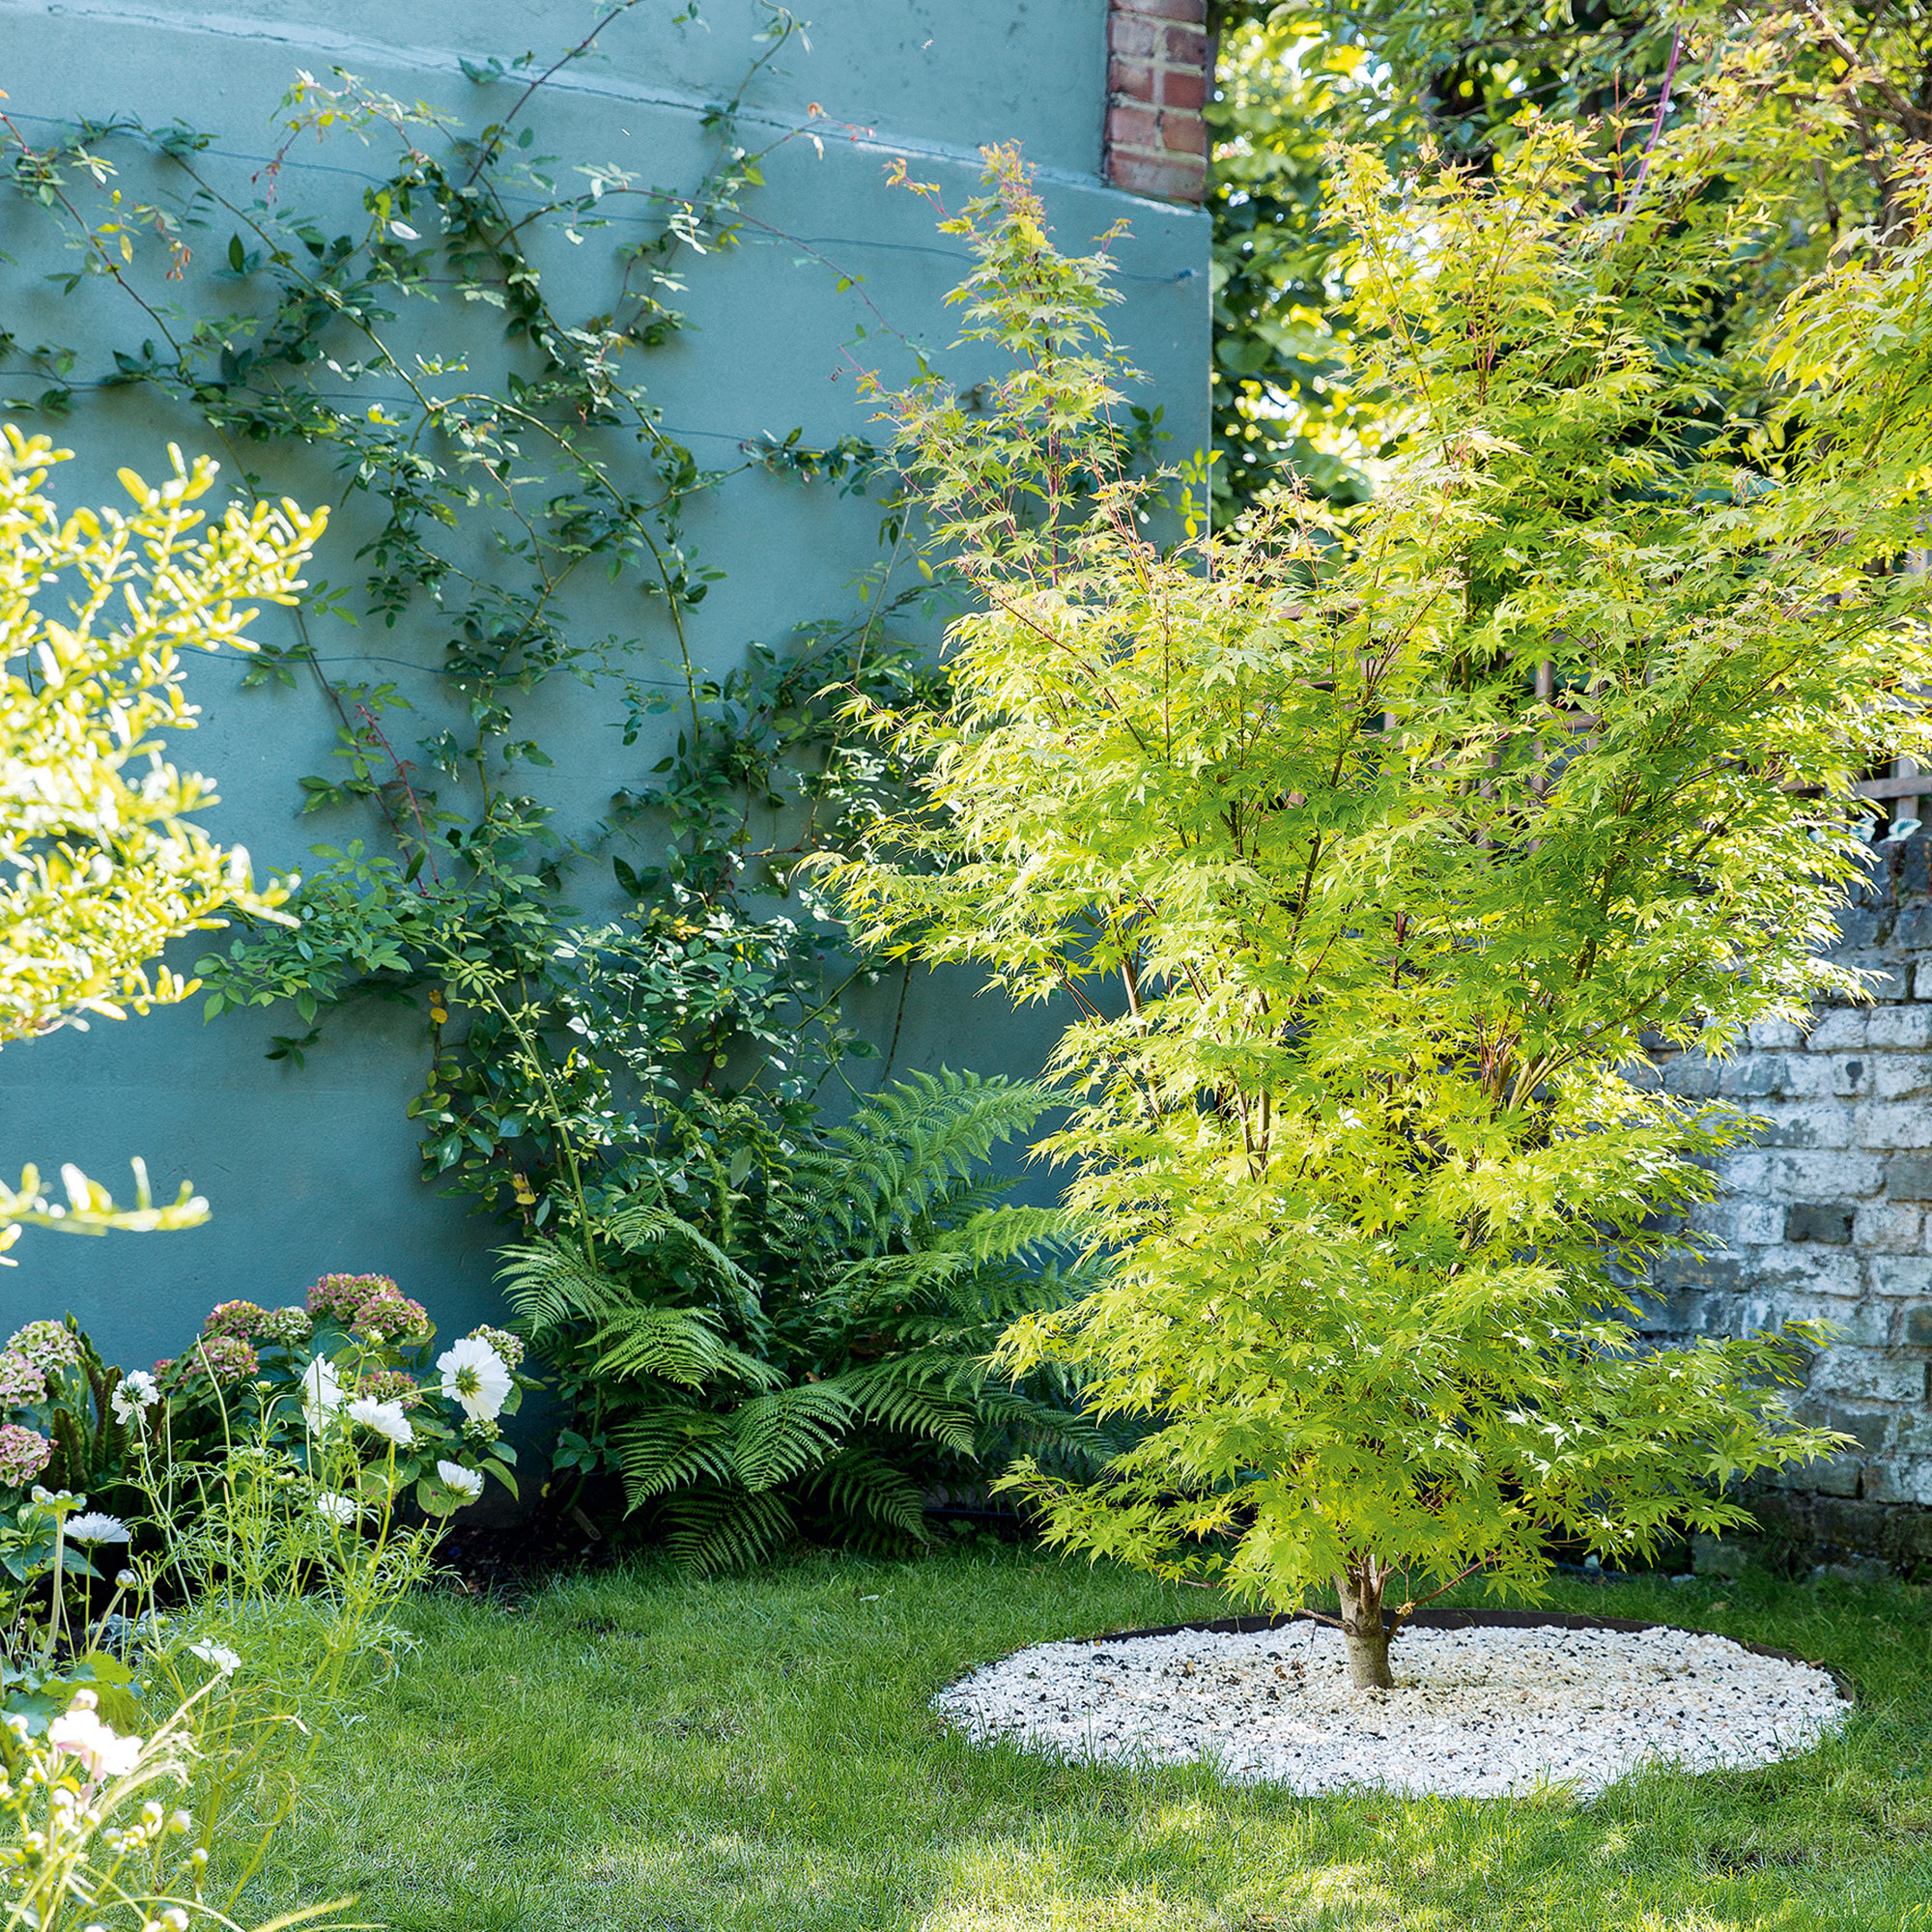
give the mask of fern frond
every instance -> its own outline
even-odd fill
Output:
[[[822,1215],[849,1238],[867,1236],[875,1242],[895,1224],[914,1220],[949,1182],[967,1180],[997,1146],[1029,1128],[1052,1101],[1047,1090],[1037,1085],[943,1069],[939,1075],[916,1073],[862,1102],[850,1119],[826,1134],[824,1147],[801,1153],[794,1177],[820,1199]]]
[[[645,1502],[702,1481],[728,1488],[734,1480],[735,1469],[726,1419],[705,1410],[657,1409],[612,1431],[609,1439],[618,1460],[626,1491],[627,1512],[634,1512]]]
[[[758,1283],[728,1254],[700,1230],[659,1203],[636,1202],[614,1211],[607,1223],[609,1235],[629,1254],[642,1254],[668,1245],[676,1245],[705,1264],[716,1282],[733,1299],[755,1308],[758,1300]]]
[[[966,1457],[975,1455],[979,1431],[976,1404],[970,1397],[964,1399],[948,1385],[960,1365],[956,1357],[911,1358],[896,1356],[851,1371],[840,1378],[863,1420],[903,1434],[930,1439]]]
[[[813,1488],[822,1492],[832,1512],[838,1517],[862,1517],[919,1542],[926,1541],[922,1492],[911,1478],[873,1450],[850,1444],[829,1462],[813,1480]]]
[[[737,1350],[724,1337],[708,1311],[632,1307],[613,1316],[590,1339],[589,1347],[596,1355],[595,1372],[600,1378],[632,1379],[652,1376],[695,1391],[713,1379],[729,1379],[751,1387],[771,1387],[783,1382],[783,1373]]]
[[[878,1304],[895,1300],[903,1301],[925,1295],[948,1285],[969,1264],[964,1256],[927,1250],[911,1254],[895,1253],[864,1259],[841,1270],[823,1291],[830,1301],[854,1316],[868,1316]]]
[[[758,1493],[823,1463],[835,1450],[857,1413],[854,1400],[835,1381],[802,1383],[751,1399],[731,1413],[732,1451],[739,1479],[748,1492]]]
[[[796,1536],[796,1525],[785,1504],[773,1492],[751,1493],[735,1486],[695,1488],[678,1492],[665,1507],[669,1527],[666,1540],[668,1553],[678,1567],[699,1576],[752,1565]]]
[[[597,1268],[584,1255],[561,1241],[517,1245],[501,1251],[503,1264],[497,1275],[506,1297],[531,1337],[539,1345],[545,1335],[582,1320],[603,1321],[636,1304],[632,1289]]]
[[[1055,1207],[1003,1205],[980,1209],[955,1227],[933,1231],[929,1244],[937,1250],[962,1254],[978,1264],[985,1265],[1032,1260],[1045,1251],[1063,1250],[1077,1245],[1082,1234],[1081,1220],[1068,1210]]]

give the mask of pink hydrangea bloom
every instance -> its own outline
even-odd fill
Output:
[[[313,1333],[314,1323],[309,1314],[299,1306],[290,1305],[267,1312],[261,1318],[254,1332],[257,1339],[286,1347],[294,1347],[308,1340]]]
[[[374,1342],[383,1343],[409,1336],[427,1336],[434,1326],[423,1304],[402,1295],[391,1286],[389,1292],[373,1295],[355,1310],[351,1325],[354,1331]]]
[[[10,1350],[0,1356],[0,1409],[36,1405],[45,1398],[47,1391],[45,1372],[26,1356]]]
[[[380,1370],[366,1373],[357,1379],[354,1392],[356,1397],[365,1397],[378,1402],[392,1402],[400,1404],[406,1409],[414,1406],[420,1401],[423,1391],[413,1377],[402,1370]]]
[[[307,1310],[314,1317],[334,1319],[346,1326],[353,1322],[358,1309],[371,1300],[384,1297],[401,1299],[401,1293],[393,1279],[379,1275],[331,1274],[322,1277],[306,1293]]]
[[[77,1365],[79,1358],[77,1339],[59,1321],[42,1320],[28,1323],[12,1337],[8,1345],[9,1351],[19,1355],[44,1371]]]
[[[22,1488],[41,1474],[51,1458],[52,1445],[49,1439],[34,1431],[15,1424],[0,1425],[0,1487]]]
[[[254,1350],[247,1341],[234,1335],[216,1335],[204,1340],[175,1363],[184,1380],[209,1378],[218,1385],[252,1378],[259,1372],[259,1361]]]
[[[203,1323],[202,1332],[203,1338],[232,1337],[246,1341],[250,1340],[259,1332],[260,1324],[266,1318],[267,1311],[251,1301],[243,1299],[235,1299],[220,1304],[212,1311]]]

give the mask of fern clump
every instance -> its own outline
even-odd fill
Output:
[[[583,1227],[510,1249],[500,1279],[532,1345],[557,1371],[576,1412],[560,1439],[558,1466],[586,1478],[606,1468],[620,1478],[627,1511],[657,1520],[672,1556],[697,1572],[749,1564],[810,1531],[871,1548],[923,1542],[925,1493],[936,1481],[995,1474],[1020,1452],[1070,1472],[1092,1472],[1112,1453],[1110,1440],[1080,1414],[1065,1372],[1050,1367],[1014,1382],[988,1362],[1001,1336],[1019,1317],[1066,1305],[1091,1284],[1082,1265],[1063,1266],[1077,1231],[1066,1210],[1015,1205],[986,1168],[997,1148],[1033,1128],[1050,1101],[1040,1086],[947,1071],[911,1076],[866,1099],[838,1125],[781,1125],[741,1103],[731,1110],[733,1156],[712,1165],[709,1193],[692,1190],[675,1205],[648,1186]]]

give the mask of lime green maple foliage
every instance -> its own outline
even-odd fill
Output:
[[[214,466],[174,456],[174,473],[156,488],[122,469],[132,511],[80,509],[63,517],[43,488],[52,467],[71,454],[7,425],[0,450],[0,1043],[183,1000],[195,984],[154,961],[169,938],[218,924],[227,906],[275,918],[284,887],[253,888],[246,850],[219,848],[187,814],[217,802],[207,780],[164,760],[161,733],[192,727],[196,710],[182,690],[183,650],[253,649],[244,633],[258,613],[249,601],[296,603],[299,570],[327,518],[290,505],[233,506],[211,527],[193,504],[213,486]],[[117,1210],[103,1188],[69,1167],[66,1206],[48,1201],[32,1167],[16,1188],[0,1187],[0,1249],[12,1244],[22,1222],[91,1232],[190,1225],[206,1208],[185,1189],[177,1204],[155,1207],[137,1162],[138,1206]],[[64,596],[65,619],[48,611]]]
[[[1009,1478],[1055,1544],[1197,1579],[1282,1609],[1333,1581],[1359,1683],[1388,1683],[1387,1640],[1419,1602],[1467,1573],[1533,1590],[1559,1536],[1614,1559],[1652,1549],[1680,1522],[1715,1531],[1748,1521],[1736,1482],[1838,1446],[1787,1408],[1807,1331],[1651,1350],[1638,1343],[1636,1285],[1747,1120],[1645,1084],[1646,1037],[1723,1051],[1749,1026],[1858,989],[1820,951],[1865,861],[1851,786],[1880,750],[1932,751],[1905,693],[1932,678],[1921,579],[1889,569],[1916,541],[1932,411],[1932,313],[1919,244],[1872,247],[1789,309],[1775,345],[1732,344],[1750,370],[1717,371],[1683,348],[1682,315],[1710,300],[1776,211],[1722,190],[1805,130],[1761,113],[1770,76],[1749,65],[1709,83],[1698,112],[1658,145],[1640,186],[1605,203],[1585,131],[1530,121],[1486,180],[1449,169],[1399,181],[1358,153],[1340,178],[1354,292],[1406,434],[1387,490],[1340,531],[1295,512],[1163,554],[1147,541],[1148,490],[1115,471],[1103,426],[1121,378],[1103,333],[1104,261],[1061,258],[1014,164],[961,219],[981,266],[960,291],[973,337],[1007,349],[1017,365],[981,413],[934,384],[895,399],[908,459],[981,605],[952,628],[951,711],[892,728],[929,765],[923,810],[896,827],[909,863],[840,875],[860,928],[937,961],[980,961],[1014,998],[1074,1003],[1056,1059],[1079,1094],[1067,1126],[1047,1142],[1114,1266],[1096,1293],[1008,1333],[1009,1367],[1069,1366],[1098,1415],[1142,1418],[1146,1435],[1091,1487],[1018,1465]],[[1774,393],[1774,411],[1728,420],[1711,396]]]

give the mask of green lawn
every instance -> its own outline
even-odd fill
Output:
[[[1848,1731],[1808,1757],[1745,1775],[1641,1776],[1593,1803],[1300,1798],[1223,1786],[1196,1768],[1147,1774],[1073,1767],[942,1736],[925,1704],[934,1690],[971,1665],[1033,1640],[1178,1620],[1204,1607],[1200,1594],[1004,1550],[897,1563],[823,1558],[742,1579],[693,1584],[656,1569],[555,1584],[513,1609],[436,1596],[410,1608],[420,1644],[366,1713],[327,1743],[321,1782],[281,1840],[262,1908],[357,1891],[361,1916],[405,1932],[1280,1932],[1303,1927],[1499,1932],[1924,1927],[1932,1932],[1932,1592],[1838,1584],[1573,1585],[1562,1605],[1677,1621],[1796,1649],[1849,1673],[1861,1699]]]

